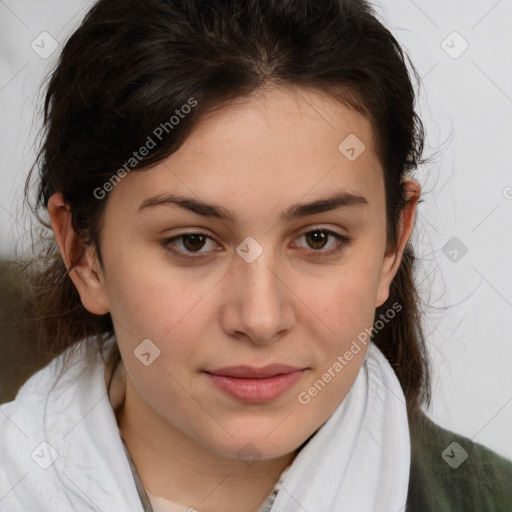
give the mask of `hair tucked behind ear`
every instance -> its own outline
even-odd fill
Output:
[[[402,180],[421,163],[424,129],[414,110],[415,97],[403,51],[391,33],[381,24],[367,1],[359,0],[99,0],[64,46],[57,67],[50,78],[44,105],[44,140],[38,157],[39,171],[35,209],[45,216],[48,198],[59,190],[71,209],[73,226],[87,243],[95,244],[101,264],[99,237],[103,210],[108,197],[99,200],[94,193],[118,172],[154,131],[185,105],[195,104],[177,124],[154,137],[155,147],[134,166],[132,172],[151,172],[151,167],[177,150],[203,116],[211,110],[270,85],[309,87],[325,92],[365,115],[372,123],[376,151],[384,170],[389,244],[395,248],[400,213],[404,206]],[[110,315],[96,316],[85,310],[50,236],[42,263],[31,267],[30,273],[43,330],[40,342],[57,354],[83,338],[90,338],[91,351],[99,351],[113,331]],[[397,301],[403,308],[374,338],[391,363],[401,383],[410,409],[430,398],[429,369],[414,278],[414,252],[408,244],[401,265],[391,287],[389,300],[376,311],[376,318]],[[31,172],[26,184],[27,197],[31,187]]]

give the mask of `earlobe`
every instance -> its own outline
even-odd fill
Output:
[[[71,278],[79,293],[84,307],[93,314],[102,315],[109,312],[108,298],[104,279],[100,271],[100,267],[94,246],[85,244],[83,240],[72,227],[71,210],[64,200],[62,195],[59,191],[51,196],[48,203],[48,210],[56,241],[59,247],[62,258]]]
[[[407,203],[401,213],[399,227],[397,246],[396,250],[385,254],[377,294],[375,308],[380,306],[389,298],[389,291],[392,281],[399,269],[405,247],[409,239],[413,229],[417,205],[421,191],[420,185],[414,179],[408,179],[404,181],[404,187]]]

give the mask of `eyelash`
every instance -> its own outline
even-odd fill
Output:
[[[321,232],[332,236],[338,240],[337,244],[334,249],[326,250],[319,249],[317,250],[311,249],[309,257],[314,258],[321,258],[333,256],[341,252],[347,246],[351,243],[351,238],[327,229],[316,227],[317,228],[309,229],[299,234],[298,238],[313,232]],[[199,230],[193,232],[183,233],[174,237],[162,240],[161,245],[170,253],[177,258],[200,261],[210,257],[209,255],[201,256],[189,255],[185,256],[184,254],[202,254],[200,253],[186,252],[178,250],[171,246],[174,241],[193,235],[201,235],[211,240],[216,241],[207,233]]]

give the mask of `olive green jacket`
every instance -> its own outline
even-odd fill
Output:
[[[491,450],[460,435],[441,428],[422,413],[410,414],[411,462],[409,488],[406,512],[512,512],[512,461],[507,460]]]

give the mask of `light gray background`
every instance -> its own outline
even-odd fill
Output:
[[[424,191],[424,202],[420,206],[414,239],[421,266],[418,276],[423,296],[430,306],[426,309],[425,328],[434,365],[434,405],[427,413],[441,425],[464,435],[512,459],[512,370],[512,337],[509,321],[512,317],[512,65],[512,2],[508,0],[393,0],[375,2],[378,14],[408,52],[422,79],[417,107],[428,132],[426,155],[435,155],[434,163],[421,167],[416,175]],[[19,252],[27,247],[27,230],[29,219],[24,219],[20,204],[23,182],[34,157],[34,141],[40,122],[41,82],[45,73],[54,65],[58,52],[43,60],[31,47],[46,31],[61,45],[77,25],[92,2],[84,0],[0,0],[0,177],[0,253],[13,254],[17,239]]]

